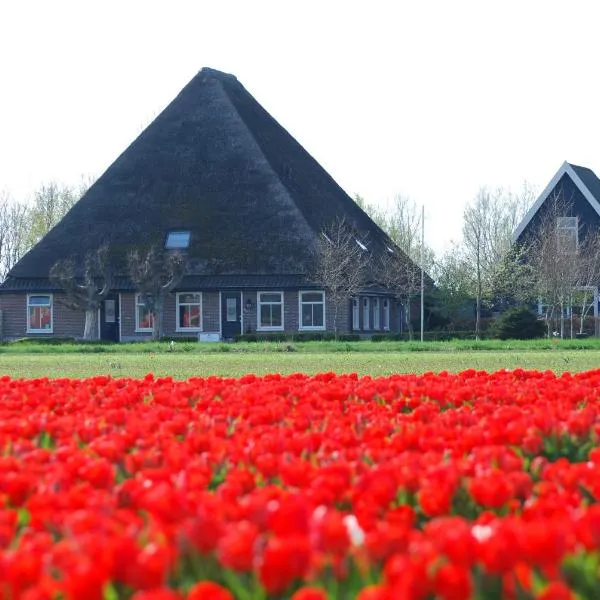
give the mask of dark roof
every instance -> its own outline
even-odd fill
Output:
[[[591,169],[569,163],[573,169],[593,196],[598,204],[600,204],[600,180]]]
[[[271,117],[234,76],[206,68],[199,72],[164,110],[115,161],[70,211],[10,272],[4,288],[15,285],[14,278],[46,278],[56,259],[83,257],[85,253],[109,242],[117,274],[126,275],[125,258],[133,247],[163,246],[168,230],[190,230],[189,269],[190,274],[211,276],[232,275],[284,275],[305,273],[310,255],[309,250],[320,231],[342,216],[353,226],[368,247],[390,245],[389,239],[291,135]]]

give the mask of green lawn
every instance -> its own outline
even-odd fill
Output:
[[[61,353],[0,353],[0,373],[16,378],[49,377],[85,377],[101,374],[108,374],[115,377],[140,377],[151,371],[158,376],[171,376],[180,379],[196,376],[220,375],[237,377],[247,373],[265,374],[274,372],[285,373],[303,372],[311,374],[319,372],[332,371],[339,373],[356,372],[360,374],[381,375],[408,372],[446,371],[455,372],[471,368],[490,371],[519,368],[573,372],[600,368],[600,351],[587,349],[515,350],[427,351],[423,352],[407,351],[336,351],[322,352],[282,351],[280,347],[278,351],[235,352],[229,351],[199,353],[193,352],[133,352],[83,353],[79,352]]]

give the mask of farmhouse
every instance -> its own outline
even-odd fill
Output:
[[[553,264],[546,277],[546,297],[540,299],[538,306],[539,315],[549,308],[560,313],[557,318],[562,322],[563,317],[572,315],[572,310],[578,310],[574,299],[577,294],[584,299],[579,312],[583,319],[586,314],[593,315],[597,328],[598,308],[598,287],[600,283],[600,261],[596,251],[597,246],[585,246],[600,232],[600,179],[588,168],[564,162],[518,226],[514,233],[514,242],[525,245],[534,240],[539,241],[541,236],[548,236],[552,230],[556,244],[547,244],[545,249]],[[561,298],[568,296],[566,302]]]
[[[128,277],[127,258],[133,250],[153,247],[184,252],[187,258],[185,274],[166,299],[163,324],[165,335],[227,340],[248,332],[316,332],[332,330],[332,307],[324,286],[310,279],[314,245],[327,227],[341,219],[351,227],[357,246],[372,254],[398,251],[388,237],[358,206],[286,130],[274,120],[233,75],[206,68],[201,70],[166,108],[113,163],[63,219],[16,264],[0,288],[3,337],[82,337],[85,312],[65,307],[63,291],[48,276],[53,265],[60,260],[74,260],[81,270],[84,256],[108,244],[113,275],[111,293],[104,298],[99,309],[99,337],[106,340],[131,341],[150,337],[153,326],[145,300]],[[368,335],[380,331],[398,331],[401,325],[400,305],[372,276],[361,293],[348,300],[337,315],[338,330]]]

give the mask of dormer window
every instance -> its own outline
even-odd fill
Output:
[[[180,250],[189,248],[190,237],[191,235],[189,231],[172,231],[167,234],[165,245],[165,249],[170,250]]]

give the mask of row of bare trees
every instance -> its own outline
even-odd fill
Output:
[[[522,240],[508,257],[504,269],[512,271],[512,295],[521,301],[535,301],[539,303],[549,336],[554,332],[563,337],[567,336],[567,317],[570,325],[569,335],[573,335],[573,315],[578,312],[579,323],[578,332],[583,333],[585,320],[597,299],[597,287],[600,282],[600,231],[594,228],[586,230],[573,214],[571,200],[560,194],[556,194],[547,199],[536,226],[528,237]]]
[[[421,288],[421,272],[419,264],[392,242],[387,248],[371,244],[371,240],[359,235],[347,220],[340,218],[322,231],[315,248],[314,267],[309,279],[321,286],[326,292],[329,304],[333,306],[333,329],[336,336],[340,328],[339,317],[342,307],[349,305],[350,300],[366,290],[371,284],[381,286],[402,305],[407,329],[412,340],[413,330],[410,315],[410,308]]]
[[[80,273],[74,259],[66,259],[57,261],[50,270],[50,280],[64,291],[64,297],[59,301],[68,309],[85,312],[83,339],[90,341],[98,338],[98,314],[102,302],[112,290],[114,278],[109,245],[104,245],[94,251],[86,254]],[[141,295],[152,322],[152,340],[160,340],[164,334],[163,316],[166,297],[183,277],[186,263],[185,255],[179,252],[159,250],[155,245],[146,250],[135,249],[129,254],[127,264],[129,276],[135,287],[136,293]]]
[[[566,335],[565,314],[572,318],[577,311],[579,318],[578,328],[582,333],[585,319],[597,299],[597,286],[600,281],[600,237],[596,231],[560,227],[573,219],[570,199],[557,195],[546,202],[536,229],[529,237],[515,244],[513,234],[536,198],[536,191],[526,183],[516,192],[504,188],[490,189],[483,186],[463,212],[462,239],[437,258],[426,245],[423,263],[427,272],[432,275],[436,284],[434,308],[443,319],[460,321],[460,313],[470,315],[470,306],[474,307],[474,328],[477,339],[482,332],[482,313],[496,312],[511,306],[541,304],[549,335],[556,330],[562,336]],[[356,201],[408,256],[420,265],[420,215],[415,203],[399,195],[390,211],[385,211],[356,196]],[[408,294],[420,286],[405,272],[403,282]],[[410,313],[405,311],[406,317],[410,320]]]

